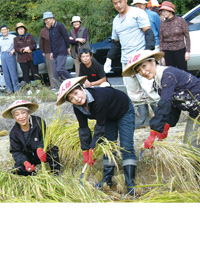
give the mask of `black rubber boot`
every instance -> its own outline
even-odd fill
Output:
[[[132,165],[127,165],[123,167],[124,169],[125,182],[127,186],[127,193],[131,195],[134,195],[135,193],[134,189],[135,183],[134,184],[135,176],[135,170],[136,166]]]
[[[103,177],[102,181],[96,184],[95,187],[95,188],[100,189],[102,189],[104,184],[104,183],[108,183],[107,184],[110,188],[112,185],[112,178],[114,174],[114,170],[115,166],[106,166],[105,164],[103,172]]]
[[[146,125],[149,125],[149,112],[148,105],[146,104],[142,105],[138,105],[138,111],[140,118],[138,122],[136,123],[135,127],[137,128],[142,127]]]
[[[47,152],[47,161],[49,164],[51,171],[52,172],[54,176],[58,176],[60,172],[60,163],[58,151],[58,147],[55,146],[51,148],[52,149]]]

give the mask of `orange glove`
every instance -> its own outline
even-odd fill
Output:
[[[149,149],[149,148],[153,148],[153,146],[152,145],[155,140],[155,139],[157,135],[159,133],[153,130],[150,131],[150,136],[145,140],[144,144],[144,148]]]
[[[26,171],[31,172],[35,171],[34,170],[34,165],[31,165],[31,163],[27,161],[25,161],[24,164]]]
[[[83,150],[83,156],[85,165],[87,162],[88,164],[89,158],[89,150],[85,150],[84,152]]]
[[[37,155],[39,159],[43,162],[46,162],[47,161],[46,157],[47,157],[46,153],[44,152],[42,148],[38,148],[36,152],[37,152]]]
[[[91,167],[93,165],[96,160],[97,159],[92,159],[94,151],[95,150],[91,148],[89,152],[89,158],[88,163]]]
[[[170,126],[167,122],[164,127],[164,129],[162,133],[158,133],[157,137],[158,137],[159,140],[163,140],[163,139],[167,138],[168,134],[168,129],[169,131]]]

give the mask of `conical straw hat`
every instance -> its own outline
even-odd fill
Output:
[[[156,61],[158,61],[164,56],[164,52],[155,51],[147,50],[143,50],[135,53],[133,57],[131,57],[126,67],[122,73],[122,76],[130,76],[138,73],[137,72],[135,69],[138,65],[144,61],[149,59],[150,58],[155,58]]]
[[[21,107],[26,107],[28,108],[30,113],[31,113],[35,112],[38,108],[39,106],[38,104],[23,100],[17,100],[11,104],[3,113],[2,116],[5,118],[12,119],[13,117],[12,113],[11,112],[14,108]]]
[[[60,87],[58,96],[56,104],[57,106],[60,105],[66,101],[66,97],[74,87],[77,84],[83,84],[87,78],[87,76],[83,76],[81,77],[71,78],[64,81],[63,82]]]

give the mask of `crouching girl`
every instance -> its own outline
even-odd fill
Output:
[[[133,136],[135,125],[135,113],[130,99],[125,93],[111,87],[100,88],[100,87],[84,89],[82,85],[88,76],[79,77],[65,80],[61,85],[56,105],[60,105],[66,101],[73,103],[74,112],[79,123],[79,134],[81,145],[83,152],[84,163],[93,164],[94,162],[92,158],[95,146],[99,139],[103,136],[112,141],[116,141],[118,137],[118,133],[119,131],[120,145],[122,148],[124,175],[128,193],[134,196],[134,189],[135,169],[137,162],[133,142]],[[114,162],[110,162],[107,157],[104,156],[103,163],[104,168],[103,173],[103,178],[101,182],[96,184],[95,188],[102,189],[104,183],[111,187],[112,185],[112,177],[114,174]],[[88,119],[95,119],[96,121],[93,137],[88,126]]]
[[[38,104],[23,100],[17,100],[8,107],[2,114],[4,118],[10,119],[14,118],[16,122],[11,130],[10,135],[10,151],[14,159],[15,163],[15,170],[18,175],[26,176],[31,175],[35,173],[34,169],[36,165],[46,161],[49,163],[51,170],[54,174],[54,175],[58,175],[60,168],[58,152],[58,147],[53,146],[45,153],[43,149],[42,119],[38,116],[34,116],[30,115],[38,109]],[[44,130],[45,128],[45,123],[43,120],[44,124]]]

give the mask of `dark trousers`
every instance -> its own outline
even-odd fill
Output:
[[[23,81],[27,83],[30,83],[29,68],[31,71],[32,75],[34,79],[35,80],[39,80],[40,78],[38,72],[38,65],[34,65],[33,62],[34,61],[29,61],[25,63],[20,63],[20,66],[22,70],[23,74]]]
[[[57,146],[56,146],[51,147],[47,152],[47,161],[49,164],[51,171],[51,172],[56,173],[60,171],[60,164],[58,152],[58,148]],[[21,175],[26,176],[31,175],[36,172],[30,172],[26,171],[25,166],[23,165],[18,165],[16,162],[15,164],[15,168],[18,175]],[[28,161],[32,164],[36,165],[41,164],[41,162],[39,158],[35,155],[30,154],[28,157]]]
[[[171,66],[176,67],[182,70],[187,71],[187,61],[185,61],[185,56],[186,48],[175,51],[163,50],[165,54],[164,59],[165,57],[166,66]]]

